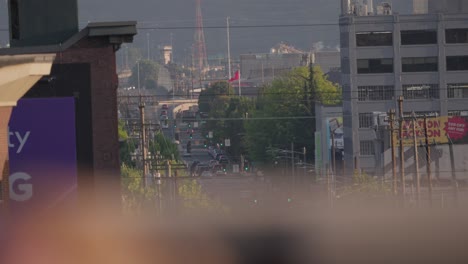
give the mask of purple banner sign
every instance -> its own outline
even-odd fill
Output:
[[[9,125],[9,136],[8,140],[10,165],[10,196],[12,209],[21,208],[28,208],[32,206],[36,208],[51,208],[65,201],[74,200],[76,195],[77,179],[77,168],[75,126],[75,107],[73,98],[46,98],[42,99],[21,99],[13,110]]]

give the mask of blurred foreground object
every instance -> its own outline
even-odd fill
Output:
[[[214,263],[232,264],[293,263],[468,263],[468,253],[466,249],[468,230],[466,226],[467,215],[448,211],[421,212],[417,213],[401,210],[345,211],[336,212],[323,211],[308,215],[291,212],[284,214],[280,212],[238,216],[236,220],[216,217],[175,219],[155,225],[155,219],[125,219],[114,217],[78,217],[71,215],[52,215],[45,217],[36,217],[10,227],[6,245],[2,246],[3,251],[0,256],[0,263],[29,264],[77,264],[128,263],[137,264],[162,263],[166,264],[193,263],[207,264]]]

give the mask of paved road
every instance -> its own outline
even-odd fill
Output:
[[[255,200],[261,199],[269,186],[257,178],[245,175],[225,175],[202,178],[196,178],[204,191],[211,197],[218,200],[223,204],[231,208],[243,207],[253,204]],[[170,126],[163,130],[164,135],[174,141],[174,134],[179,132],[179,147],[180,155],[189,167],[195,159],[203,163],[208,163],[212,158],[208,153],[207,149],[203,147],[204,138],[196,128],[192,134],[193,138],[190,140],[188,130],[193,130],[186,123],[182,123],[181,120],[177,120],[175,128],[173,121],[175,117],[172,110],[180,104],[175,102],[172,104],[168,104],[168,118]],[[184,156],[186,152],[186,146],[189,139],[192,143],[192,151],[190,157]],[[159,116],[161,104],[157,110]]]

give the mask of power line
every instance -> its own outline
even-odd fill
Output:
[[[313,23],[311,24],[273,24],[267,25],[269,24],[257,25],[231,25],[230,28],[233,29],[256,28],[280,28],[303,27],[312,27],[335,26],[339,26],[339,23]],[[187,30],[196,29],[196,26],[160,26],[162,27],[156,26],[148,26],[144,27],[137,27],[137,29],[142,30]],[[204,26],[204,29],[225,29],[224,25],[220,26]]]

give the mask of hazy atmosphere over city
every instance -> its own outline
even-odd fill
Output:
[[[468,263],[468,0],[0,0],[0,264],[231,264]]]
[[[338,26],[324,26],[319,24],[337,24],[337,19],[340,12],[340,1],[335,0],[202,0],[202,9],[204,21],[206,43],[208,56],[226,54],[226,34],[225,29],[210,29],[209,27],[221,27],[226,25],[226,17],[230,17],[233,28],[231,33],[232,54],[236,55],[248,53],[268,52],[271,47],[283,41],[303,50],[310,50],[314,43],[321,42],[326,46],[336,48],[339,43]],[[89,22],[128,20],[138,20],[139,33],[134,43],[141,46],[146,45],[146,33],[150,33],[151,45],[155,46],[171,43],[171,32],[173,37],[174,55],[176,60],[184,59],[181,54],[187,55],[193,42],[194,29],[176,29],[179,28],[195,27],[195,0],[135,0],[131,1],[123,0],[78,0],[80,27],[84,27]],[[395,12],[410,13],[411,1],[403,0],[392,0]],[[2,1],[0,5],[0,29],[8,28],[6,1]],[[305,25],[297,27],[279,27],[255,28],[267,25]],[[0,31],[0,43],[7,43],[8,37],[7,32]],[[236,26],[248,26],[245,28],[234,28]],[[378,0],[374,3],[389,1]],[[157,29],[158,27],[175,29]]]

